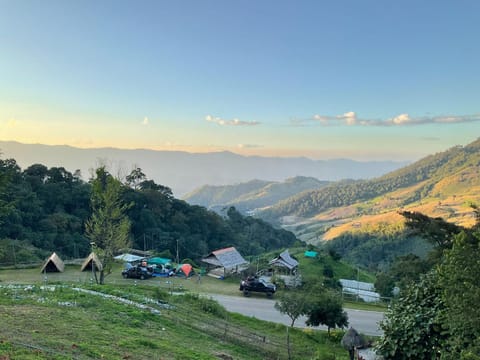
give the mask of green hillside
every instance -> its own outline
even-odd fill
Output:
[[[428,245],[421,239],[410,238],[405,234],[403,225],[404,219],[396,213],[401,209],[420,212],[435,217],[440,217],[463,226],[471,226],[475,222],[469,203],[480,203],[480,139],[468,145],[455,147],[443,152],[426,157],[413,164],[375,179],[363,181],[348,181],[335,183],[318,190],[302,193],[285,200],[261,212],[259,216],[292,231],[301,239],[309,243],[318,244],[328,241],[331,247],[352,261],[367,266],[371,265],[378,266],[391,261],[395,256],[411,252],[421,255],[428,251]]]
[[[185,200],[192,204],[199,205],[218,211],[226,207],[233,206],[242,212],[251,211],[273,205],[296,194],[309,190],[322,188],[331,182],[323,181],[310,177],[297,176],[293,178],[288,179],[283,182],[268,182],[257,180],[252,181],[235,185],[217,186],[204,186],[184,197]]]

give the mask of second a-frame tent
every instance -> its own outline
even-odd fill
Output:
[[[89,256],[85,259],[81,267],[81,271],[92,271],[92,267],[95,266],[95,271],[101,271],[103,267],[97,255],[93,252],[91,252]]]
[[[61,258],[54,252],[53,252],[49,258],[46,261],[42,267],[41,270],[42,273],[47,272],[64,272],[65,265]]]

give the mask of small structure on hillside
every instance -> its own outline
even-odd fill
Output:
[[[270,261],[269,264],[273,269],[272,274],[280,278],[284,282],[285,286],[295,287],[300,286],[302,282],[300,274],[298,274],[298,270],[299,262],[290,255],[288,249],[287,249],[281,253],[281,254]]]
[[[246,261],[236,249],[235,247],[230,247],[222,249],[216,250],[212,252],[201,260],[211,269],[207,269],[209,275],[218,278],[227,276],[227,274],[232,273],[237,273],[241,271],[249,265],[248,261]]]
[[[380,300],[380,293],[375,292],[375,288],[373,283],[362,282],[354,280],[340,279],[340,282],[342,286],[342,291],[345,293],[354,295],[366,302],[376,302]]]
[[[81,267],[81,271],[92,271],[94,266],[95,267],[95,271],[101,271],[103,268],[102,264],[100,260],[97,255],[93,252],[91,252],[87,258],[86,258]]]
[[[279,268],[283,269],[287,269],[290,274],[294,274],[298,268],[299,262],[290,256],[289,251],[288,249],[284,250],[280,255],[273,259],[269,262],[269,265]]]
[[[65,265],[61,258],[54,252],[53,252],[49,258],[46,261],[42,267],[41,270],[42,273],[47,272],[64,272]]]

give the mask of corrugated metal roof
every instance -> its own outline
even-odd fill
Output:
[[[216,250],[210,253],[209,255],[202,259],[202,261],[211,264],[215,266],[221,266],[227,269],[230,269],[240,265],[243,265],[248,263],[234,247],[227,248]]]
[[[289,253],[288,249],[283,252],[280,255],[269,262],[270,265],[274,265],[286,267],[290,270],[291,270],[299,265],[298,261],[292,258]]]

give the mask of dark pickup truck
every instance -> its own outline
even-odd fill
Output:
[[[243,292],[244,296],[250,296],[250,292],[261,292],[266,293],[267,297],[272,297],[276,290],[276,286],[263,279],[253,278],[249,278],[241,281],[239,290]]]

